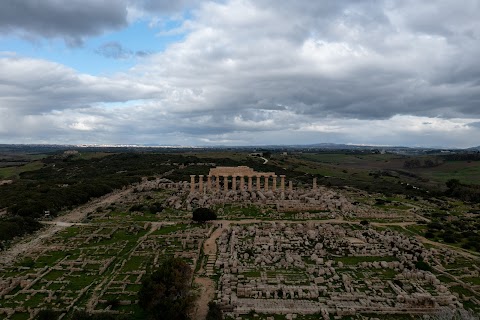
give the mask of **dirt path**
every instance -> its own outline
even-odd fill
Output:
[[[211,278],[199,275],[195,277],[194,281],[200,288],[198,297],[196,303],[197,304],[194,316],[193,318],[196,320],[205,320],[208,312],[208,303],[214,299],[215,291],[215,282]],[[216,241],[222,233],[228,226],[232,222],[230,221],[220,220],[213,223],[216,228],[211,234],[208,239],[204,240],[203,249],[205,256],[209,256],[216,257],[217,249]],[[257,220],[248,220],[247,224],[252,221],[259,221]],[[203,266],[199,269],[203,272]],[[201,260],[200,263],[204,263]]]
[[[207,277],[195,277],[194,281],[200,288],[198,297],[196,302],[197,304],[194,317],[195,320],[205,320],[208,312],[208,303],[213,300],[215,292],[215,282],[211,279]]]
[[[371,225],[376,226],[399,226],[403,228],[404,228],[411,225],[417,225],[417,222],[400,222],[382,223],[372,222]]]

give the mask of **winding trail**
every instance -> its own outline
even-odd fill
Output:
[[[208,303],[214,299],[215,291],[215,282],[211,278],[204,276],[195,276],[194,282],[200,287],[199,296],[196,302],[197,306],[195,311],[194,318],[196,320],[205,320],[208,312]],[[227,227],[230,223],[230,221],[216,221],[213,223],[216,228],[207,239],[203,242],[203,250],[204,254],[208,257],[208,261],[215,261],[216,257],[217,249],[216,241],[222,233]],[[203,260],[198,262],[202,264],[199,273],[203,272]]]

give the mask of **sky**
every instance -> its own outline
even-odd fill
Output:
[[[0,143],[97,144],[150,144],[192,146],[339,143],[351,144],[456,147],[480,146],[480,0],[320,0],[219,0],[215,1],[183,0],[2,0],[0,4]]]

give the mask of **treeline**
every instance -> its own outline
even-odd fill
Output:
[[[405,161],[403,167],[407,169],[424,168],[430,168],[438,166],[443,163],[440,159],[436,158],[430,159],[431,158],[426,159],[412,158],[414,159],[409,159]]]
[[[20,178],[12,184],[0,186],[0,208],[7,210],[8,216],[0,220],[0,241],[4,242],[18,236],[35,231],[40,225],[34,221],[48,213],[53,217],[62,210],[68,209],[85,203],[95,197],[99,197],[130,184],[140,181],[142,177],[162,174],[172,169],[168,162],[188,163],[199,162],[198,158],[171,154],[157,154],[126,153],[122,154],[114,154],[99,158],[94,158],[87,160],[59,155],[50,156],[43,160],[45,166],[41,169],[20,174]]]
[[[313,175],[306,175],[302,172],[295,171],[292,169],[287,169],[268,163],[264,165],[262,160],[258,160],[253,158],[241,161],[237,161],[229,158],[199,158],[192,159],[190,156],[185,163],[214,163],[218,166],[247,166],[258,172],[274,172],[278,175],[286,175],[288,179],[293,180],[296,182],[311,183],[312,181]],[[208,175],[211,166],[187,166],[184,168],[176,171],[167,176],[167,178],[176,181],[190,181],[190,175]]]
[[[454,154],[444,155],[441,157],[448,161],[480,161],[480,153],[478,152],[474,152],[476,153],[458,153]]]
[[[461,218],[451,221],[447,221],[444,217],[440,217],[427,224],[427,229],[425,233],[425,237],[436,241],[441,240],[447,243],[454,244],[460,244],[463,248],[473,250],[480,252],[480,236],[476,231],[480,228],[480,224],[477,219]]]
[[[0,250],[4,250],[4,243],[9,240],[15,237],[21,236],[27,233],[31,233],[37,230],[42,226],[34,219],[29,217],[9,216],[0,218]]]
[[[469,202],[473,202],[480,203],[480,185],[467,184],[463,184],[457,179],[451,179],[446,183],[448,190],[447,188],[446,195],[465,201]]]

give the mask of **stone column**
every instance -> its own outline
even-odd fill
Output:
[[[268,191],[269,187],[269,176],[267,175],[265,175],[264,182],[265,186],[264,184],[264,188],[265,192]]]
[[[292,192],[293,192],[293,182],[291,181],[289,181],[289,191]]]
[[[232,176],[232,190],[235,191],[236,191],[236,176]]]
[[[274,191],[275,193],[277,186],[277,175],[272,175],[272,191]]]
[[[256,190],[259,191],[260,191],[260,187],[261,183],[260,181],[260,177],[258,174],[256,177]]]
[[[312,188],[313,190],[317,190],[317,178],[313,178],[313,184]]]
[[[280,183],[280,187],[281,191],[285,191],[285,175],[280,175],[281,180]]]
[[[240,176],[239,179],[240,177],[240,191],[243,192],[244,190],[245,181],[244,176]]]
[[[212,176],[209,174],[207,177],[207,191],[211,191],[212,188],[211,183]]]
[[[252,176],[248,176],[248,191],[251,192],[252,190]]]
[[[199,192],[202,193],[204,192],[203,185],[203,181],[204,183],[203,179],[204,175],[199,175]]]
[[[224,190],[225,192],[228,191],[228,176],[224,176]]]
[[[190,186],[190,191],[193,192],[195,191],[195,175],[190,175],[191,179]]]
[[[220,176],[215,176],[216,184],[216,191],[219,192],[220,192]]]

